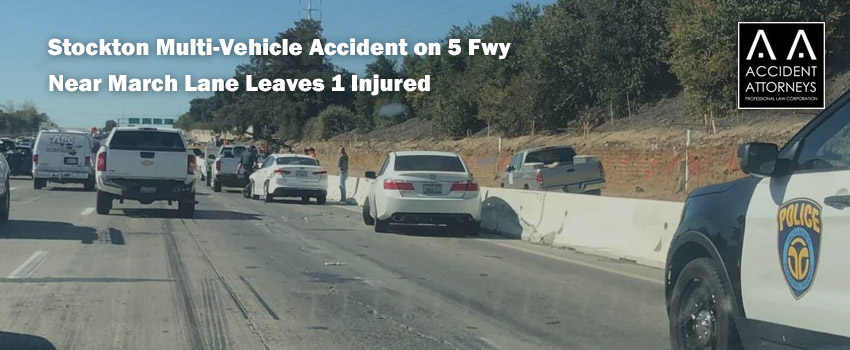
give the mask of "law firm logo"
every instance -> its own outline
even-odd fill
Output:
[[[737,101],[739,109],[823,109],[825,105],[825,22],[738,22],[738,88]]]

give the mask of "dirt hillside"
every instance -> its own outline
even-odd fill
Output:
[[[741,142],[756,140],[783,144],[801,127],[815,116],[818,111],[787,111],[781,110],[749,111],[717,120],[714,134],[704,126],[703,117],[688,113],[686,98],[682,94],[642,108],[630,118],[621,118],[597,127],[586,137],[576,128],[570,128],[564,133],[501,139],[501,153],[498,149],[499,137],[486,135],[486,130],[459,140],[436,139],[429,121],[412,119],[398,125],[364,134],[350,132],[325,141],[305,141],[297,144],[295,149],[311,146],[317,149],[320,161],[334,173],[338,148],[345,145],[350,155],[351,176],[361,176],[366,170],[378,170],[387,151],[414,150],[443,150],[458,152],[470,166],[475,177],[485,186],[498,187],[504,166],[516,150],[535,146],[568,144],[574,146],[580,154],[596,155],[603,161],[608,183],[602,195],[673,200],[683,200],[690,190],[701,186],[731,180],[744,175],[738,170],[736,151]],[[827,99],[831,101],[850,88],[850,73],[844,73],[827,81]],[[683,189],[684,161],[687,157],[690,174],[687,189]],[[691,129],[691,145],[685,148],[687,129]]]

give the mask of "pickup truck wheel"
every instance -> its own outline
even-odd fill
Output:
[[[306,204],[310,202],[310,197],[306,196],[302,196],[301,198],[301,202]]]
[[[179,202],[178,205],[178,213],[180,217],[185,218],[192,218],[194,215],[195,209],[195,205],[194,201],[190,202]]]
[[[95,188],[95,183],[94,179],[90,180],[87,180],[84,184],[84,190],[87,191],[93,191]]]
[[[0,223],[4,223],[8,221],[10,212],[10,200],[11,194],[9,181],[7,179],[6,184],[6,192],[0,200],[3,203],[0,203]]]
[[[213,181],[212,183],[214,192],[221,192],[222,188],[221,184],[218,182],[214,180]]]
[[[371,226],[375,224],[375,219],[371,216],[369,203],[370,202],[366,201],[363,206],[362,215],[364,223],[368,226]]]
[[[101,215],[108,215],[112,207],[112,203],[113,199],[109,194],[102,191],[97,191],[96,204],[96,212]]]
[[[211,180],[209,176],[207,176],[205,180],[205,183],[207,187],[210,187],[211,185]]]
[[[324,205],[325,204],[327,199],[325,194],[316,198],[317,200],[317,204],[322,205]]]
[[[269,194],[268,183],[267,181],[264,186],[264,190],[265,194],[264,201],[267,202],[272,202],[274,199],[272,194],[270,192]]]
[[[721,274],[722,269],[715,260],[708,258],[699,258],[690,262],[685,266],[675,282],[669,312],[670,337],[672,349],[691,349],[700,348],[723,349],[740,349],[740,340],[737,334],[734,322],[734,302],[729,285],[725,283]]]
[[[34,189],[38,190],[43,188],[46,184],[47,181],[42,179],[34,179],[33,181]]]
[[[471,236],[479,236],[480,234],[481,226],[481,222],[479,221],[473,221],[469,223],[464,227],[465,231],[465,234]]]

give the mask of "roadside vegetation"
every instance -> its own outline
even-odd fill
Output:
[[[511,53],[505,60],[481,55],[378,57],[364,69],[367,76],[378,74],[383,78],[420,78],[431,75],[431,92],[393,92],[372,96],[367,93],[321,91],[276,93],[219,92],[210,97],[191,100],[189,111],[178,120],[178,128],[244,132],[252,129],[254,138],[284,142],[304,139],[325,140],[346,132],[368,133],[412,119],[427,120],[435,136],[450,138],[482,133],[511,137],[570,129],[586,133],[604,124],[613,124],[676,94],[685,94],[688,114],[700,116],[706,125],[714,125],[714,120],[743,114],[735,111],[737,21],[826,21],[827,77],[835,76],[850,66],[850,2],[843,0],[800,1],[796,0],[751,1],[713,0],[561,0],[544,8],[516,3],[510,12],[479,25],[452,26],[443,40],[480,38],[487,42],[511,42]],[[323,78],[327,83],[334,74],[352,75],[321,56],[257,56],[236,68],[234,77],[243,81],[247,73],[259,78]],[[323,38],[321,23],[304,19],[278,35],[275,40],[286,39],[307,45],[313,38]]]

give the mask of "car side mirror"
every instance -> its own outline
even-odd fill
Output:
[[[506,172],[511,172],[515,170],[515,167],[512,165],[508,165],[506,168]]]
[[[774,174],[776,170],[779,150],[778,146],[772,143],[750,142],[741,145],[738,150],[739,161],[741,170],[746,174],[760,176],[770,176]]]
[[[367,171],[364,176],[368,179],[376,179],[377,177],[377,176],[376,172],[372,171]]]

